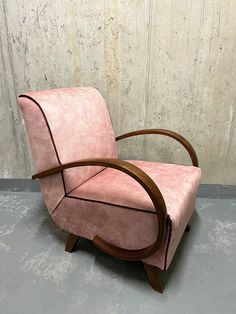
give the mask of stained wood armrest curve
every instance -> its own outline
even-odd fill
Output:
[[[192,161],[193,166],[199,167],[198,158],[196,153],[192,145],[181,135],[177,133],[170,130],[164,129],[142,129],[144,130],[139,130],[127,133],[124,134],[117,137],[116,136],[116,141],[117,141],[130,137],[142,135],[153,134],[157,134],[166,136],[170,137],[174,139],[183,145],[188,152]]]
[[[156,241],[149,246],[141,249],[134,250],[124,249],[116,246],[104,240],[98,236],[94,237],[93,241],[95,245],[108,254],[120,259],[127,260],[135,261],[144,259],[153,254],[158,248],[162,242],[165,234],[166,228],[166,224],[167,212],[165,202],[161,193],[159,189],[152,179],[142,170],[136,166],[126,161],[118,159],[112,159],[106,158],[104,159],[96,158],[94,159],[84,159],[60,165],[56,167],[36,174],[32,176],[32,179],[43,178],[60,172],[64,170],[76,167],[91,166],[99,166],[111,168],[121,171],[132,177],[135,180],[143,187],[151,199],[157,214],[158,228]]]

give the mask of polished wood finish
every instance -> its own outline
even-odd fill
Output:
[[[65,251],[69,252],[69,253],[73,252],[78,241],[80,237],[73,234],[69,233],[68,239],[66,244]]]
[[[152,244],[147,247],[135,250],[131,250],[118,247],[104,240],[98,236],[95,236],[93,240],[93,244],[108,254],[117,258],[125,260],[136,261],[141,260],[153,254],[158,248],[162,242],[165,234],[166,228],[166,224],[167,212],[165,202],[161,193],[157,186],[154,182],[146,173],[136,166],[126,161],[121,160],[117,159],[85,159],[65,164],[56,167],[42,172],[34,175],[32,179],[41,178],[58,173],[66,169],[75,167],[90,166],[100,166],[112,168],[116,169],[125,173],[130,176],[138,182],[145,190],[148,194],[152,201],[157,215],[158,227],[156,239]]]
[[[144,267],[150,284],[154,290],[160,293],[163,293],[164,289],[164,285],[159,275],[160,274],[160,270],[156,267],[143,262]]]
[[[198,167],[199,165],[197,155],[194,149],[190,143],[182,136],[175,132],[169,130],[163,129],[142,129],[144,130],[139,130],[127,133],[124,134],[117,137],[116,136],[116,141],[117,141],[130,137],[142,135],[153,134],[157,134],[167,136],[172,138],[176,140],[182,144],[188,152],[192,161],[193,166],[194,166]]]

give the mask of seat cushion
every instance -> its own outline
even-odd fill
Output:
[[[175,227],[179,225],[191,200],[192,196],[198,187],[200,180],[201,172],[200,168],[189,166],[163,163],[132,160],[128,160],[128,161],[141,169],[150,176],[159,188],[164,198],[168,213]],[[146,191],[141,186],[141,185],[128,175],[115,169],[107,168],[80,186],[69,195],[78,198],[92,200],[98,202],[104,202],[108,204],[123,206],[139,210],[143,210],[149,212],[155,212],[152,202]]]
[[[64,205],[61,206],[54,212],[53,217],[59,225],[63,226],[68,225],[68,219],[73,232],[91,239],[97,234],[101,236],[112,243],[126,248],[135,249],[147,246],[155,240],[157,229],[157,219],[154,207],[146,191],[133,179],[126,174],[117,170],[109,168],[105,168],[104,170],[88,180],[73,191],[63,201]],[[186,226],[190,219],[193,212],[196,197],[201,177],[201,169],[196,167],[163,163],[132,160],[127,160],[131,163],[140,168],[150,176],[160,189],[165,201],[169,218],[168,219],[167,233],[160,249],[145,261],[162,269],[168,268]],[[63,208],[73,208],[70,214],[73,218],[64,218],[68,215]],[[78,221],[78,225],[74,226],[74,220]]]

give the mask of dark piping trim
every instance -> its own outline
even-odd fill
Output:
[[[172,221],[169,215],[167,217],[167,224],[169,225],[168,236],[167,244],[165,254],[165,259],[164,270],[166,270],[167,266],[167,257],[169,248],[170,242],[172,231]]]
[[[146,210],[135,208],[130,207],[122,205],[114,204],[106,202],[94,200],[84,198],[68,195],[66,195],[66,197],[80,200],[90,202],[99,203],[104,205],[108,205],[112,206],[119,207],[132,210],[142,212],[151,214],[156,215],[156,212],[154,212]]]
[[[46,116],[42,108],[38,102],[33,98],[31,96],[25,95],[20,95],[19,98],[26,98],[30,100],[38,107],[42,114],[46,123],[52,142],[55,152],[58,162],[60,165],[62,164],[60,160],[59,156],[54,139]],[[66,189],[64,177],[63,172],[62,170],[61,174],[63,183],[64,190],[65,196],[66,194]]]

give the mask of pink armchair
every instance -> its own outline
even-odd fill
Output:
[[[175,253],[184,231],[189,228],[189,221],[193,213],[197,193],[200,182],[201,174],[196,153],[188,141],[178,134],[168,130],[160,129],[141,130],[125,134],[115,138],[107,106],[101,95],[95,88],[67,88],[30,92],[18,97],[18,102],[23,114],[30,141],[37,174],[32,177],[39,179],[42,195],[50,215],[56,224],[69,233],[65,251],[72,252],[79,238],[83,237],[92,240],[95,245],[108,254],[120,259],[132,261],[142,261],[152,287],[159,292],[163,292],[164,287],[159,277],[158,270],[167,270]],[[183,145],[190,155],[193,165],[191,166],[134,160],[125,161],[118,159],[116,141],[129,137],[143,134],[159,134],[172,137]]]

